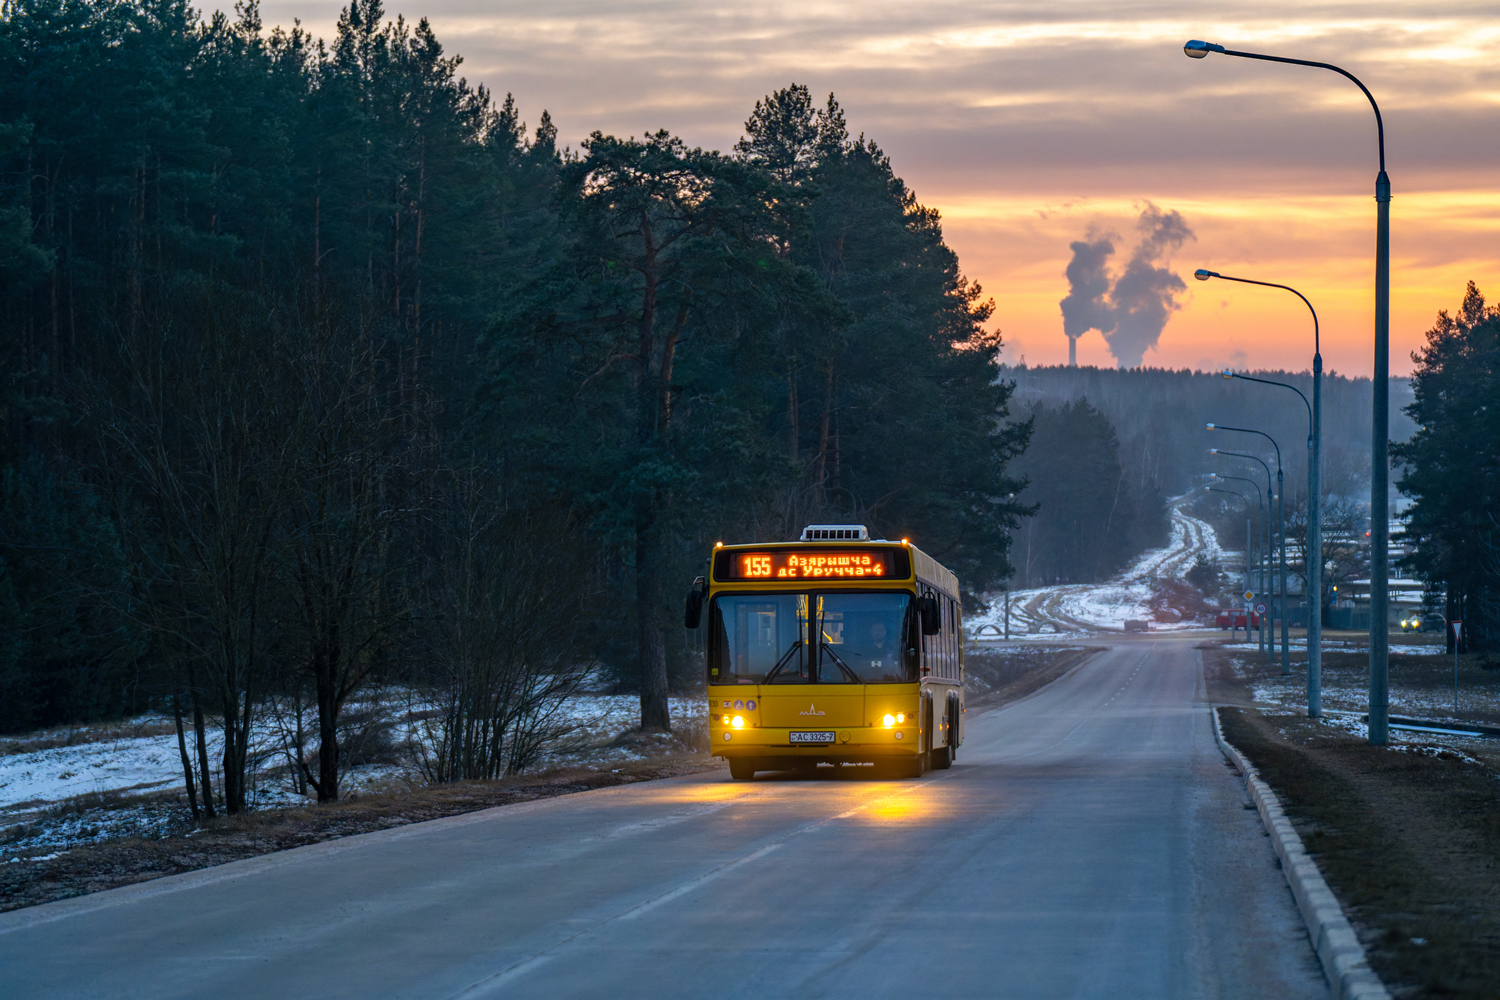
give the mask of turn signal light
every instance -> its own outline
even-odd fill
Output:
[[[730,716],[724,715],[722,718],[722,722],[725,726],[730,724]]]
[[[737,715],[732,718],[731,724],[734,729],[741,729],[744,725],[744,719],[740,716]]]

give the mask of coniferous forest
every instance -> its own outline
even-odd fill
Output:
[[[944,243],[938,214],[917,201],[875,142],[854,131],[837,103],[793,84],[748,107],[743,139],[727,154],[692,148],[666,130],[634,138],[597,134],[564,149],[549,118],[468,83],[425,21],[410,25],[372,0],[354,0],[330,40],[262,25],[254,0],[205,18],[178,0],[10,0],[0,18],[0,629],[0,730],[156,708],[197,724],[202,779],[204,713],[223,723],[222,802],[242,809],[251,731],[274,711],[309,788],[331,800],[356,740],[359,692],[378,682],[431,691],[443,725],[427,770],[436,778],[491,776],[526,766],[549,684],[595,666],[641,696],[643,726],[669,727],[668,689],[690,683],[680,598],[716,539],[793,537],[809,521],[857,521],[888,537],[910,536],[979,593],[1009,575],[1008,539],[1026,510],[1011,463],[1025,448],[1031,424],[1007,417],[1009,384],[995,378],[1000,339],[983,328],[992,308]]]

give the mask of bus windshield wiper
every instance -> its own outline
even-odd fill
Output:
[[[804,645],[804,640],[799,639],[794,643],[770,671],[762,679],[761,683],[771,683],[776,676],[777,676],[790,660],[795,652]]]
[[[845,663],[831,647],[831,645],[826,641],[822,643],[822,647],[839,667],[851,682],[856,683],[863,683],[862,678],[851,668]]]

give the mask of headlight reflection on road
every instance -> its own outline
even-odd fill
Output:
[[[871,821],[884,825],[908,825],[929,823],[938,818],[939,810],[935,808],[931,796],[920,796],[912,794],[901,794],[876,802],[853,818],[861,816],[868,817]]]

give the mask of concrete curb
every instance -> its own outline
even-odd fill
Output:
[[[1248,791],[1268,832],[1327,979],[1337,1000],[1390,1000],[1391,995],[1368,963],[1365,952],[1343,911],[1283,810],[1278,798],[1240,751],[1224,738],[1216,705],[1210,707],[1216,739],[1225,754],[1245,778]]]

